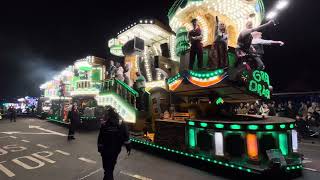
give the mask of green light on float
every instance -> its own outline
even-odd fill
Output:
[[[288,155],[288,141],[287,134],[283,133],[279,134],[279,147],[283,155]]]
[[[208,125],[207,123],[200,123],[200,126],[205,128],[209,126]]]
[[[195,130],[192,128],[190,128],[189,131],[189,144],[191,148],[194,148],[196,146],[195,137],[196,139],[195,134]]]
[[[290,124],[290,128],[292,129],[296,126],[294,124]]]
[[[215,124],[215,127],[219,129],[223,129],[224,128],[224,124]]]
[[[191,121],[190,121],[187,123],[191,126],[195,126],[195,122]]]
[[[266,130],[270,130],[274,129],[274,126],[272,125],[266,125],[265,128]]]
[[[249,125],[248,128],[250,130],[258,130],[259,128],[259,126],[257,125]]]
[[[224,103],[224,101],[220,96],[216,101],[216,105],[219,105]]]
[[[280,127],[281,129],[285,129],[286,127],[286,125],[285,124],[281,124]]]
[[[241,126],[237,124],[234,124],[230,126],[231,129],[236,130],[240,130],[241,128]]]

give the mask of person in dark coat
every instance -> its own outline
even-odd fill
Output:
[[[130,155],[131,149],[131,145],[129,139],[129,135],[128,130],[125,124],[120,122],[119,116],[115,109],[109,106],[105,112],[103,121],[100,130],[98,138],[98,151],[101,154],[103,163],[104,173],[104,180],[113,180],[113,173],[117,160],[118,156],[121,151],[122,145],[126,144],[125,145],[127,150],[128,155]]]
[[[68,140],[73,140],[75,139],[74,135],[76,130],[78,127],[80,123],[80,116],[77,105],[75,103],[72,107],[71,111],[69,111],[68,115],[68,119],[70,122],[69,127]]]
[[[10,118],[10,122],[12,122],[12,121],[16,122],[16,111],[15,107],[11,106],[8,110],[9,110]]]

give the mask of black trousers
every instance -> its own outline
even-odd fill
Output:
[[[11,114],[10,117],[10,122],[14,121],[15,123],[16,121],[16,116],[13,114]]]
[[[265,66],[262,60],[261,56],[253,56],[253,58],[255,62],[257,67],[255,67],[259,70],[264,70],[265,68]]]
[[[117,161],[118,155],[119,154],[108,154],[102,153],[101,155],[102,157],[104,173],[104,179],[102,180],[114,180],[113,172]]]
[[[68,138],[73,137],[74,137],[75,131],[75,127],[73,125],[69,125],[69,129]]]
[[[198,68],[201,69],[203,65],[203,49],[202,47],[192,46],[190,52],[189,70],[192,70],[194,65],[195,59],[197,56],[198,64]]]

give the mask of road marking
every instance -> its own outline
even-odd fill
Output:
[[[26,132],[21,132],[16,131],[12,132],[0,132],[1,133],[10,135],[14,134],[18,134],[31,135],[55,135],[52,133],[40,133]]]
[[[307,160],[303,160],[302,162],[303,164],[310,163],[313,161]]]
[[[6,162],[7,161],[3,161],[1,162],[0,163],[0,170],[9,177],[10,177],[10,178],[15,176],[15,174],[4,166],[1,164]]]
[[[120,171],[120,173],[128,176],[131,177],[141,180],[153,180],[150,178],[148,178],[140,175],[134,174],[124,171]]]
[[[318,170],[310,168],[308,168],[304,167],[305,170],[313,171],[314,172],[318,172]]]
[[[78,158],[78,159],[88,163],[95,164],[96,164],[96,161],[91,160],[83,157],[82,157]]]
[[[72,155],[69,153],[61,150],[56,150],[54,151],[67,156]]]
[[[30,143],[30,141],[26,140],[20,140],[23,142]]]
[[[49,147],[41,144],[37,144],[37,146],[45,149],[48,149]]]
[[[40,130],[53,134],[65,137],[67,137],[67,135],[65,134],[50,130],[43,128],[42,128],[39,126],[35,126],[29,125],[29,128],[32,129],[36,129]]]
[[[102,171],[102,168],[98,169],[96,171],[92,172],[89,174],[83,177],[78,179],[78,180],[82,180],[87,178],[88,177],[93,175],[99,172],[100,171]]]
[[[4,137],[0,137],[0,139],[4,138],[8,138],[10,136],[2,136]]]
[[[17,139],[17,137],[13,136],[9,136],[10,138]]]

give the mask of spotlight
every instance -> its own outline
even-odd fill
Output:
[[[266,17],[267,19],[271,19],[275,18],[278,14],[276,11],[272,11],[268,13]]]
[[[286,0],[281,0],[281,2],[280,0],[276,6],[276,9],[280,10],[283,9],[288,6],[289,2]]]

